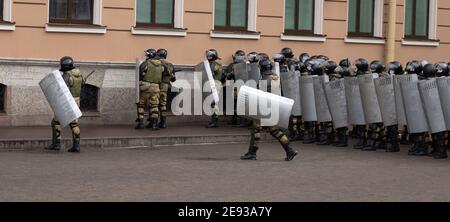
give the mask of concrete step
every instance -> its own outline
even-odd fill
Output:
[[[224,126],[212,129],[208,129],[203,126],[177,126],[158,131],[144,130],[135,130],[133,125],[127,126],[86,126],[81,128],[81,133],[82,137],[81,144],[82,148],[99,148],[103,149],[153,147],[186,145],[207,144],[219,144],[248,143],[250,140],[250,131],[247,129],[228,126]],[[51,127],[9,127],[7,128],[0,128],[0,150],[39,150],[51,144]],[[63,137],[62,142],[63,149],[69,149],[72,144],[71,133],[69,129],[64,129],[62,133]],[[269,141],[273,140],[269,134],[262,134],[262,141]]]

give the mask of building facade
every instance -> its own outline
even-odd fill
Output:
[[[176,74],[178,78],[192,79],[194,65],[203,60],[205,49],[216,48],[225,65],[230,63],[232,54],[237,50],[265,52],[270,55],[285,47],[291,47],[297,56],[303,52],[326,55],[335,61],[346,57],[352,60],[362,57],[370,61],[376,59],[384,61],[389,56],[403,63],[412,59],[425,59],[431,62],[450,61],[450,1],[438,0],[240,0],[0,0],[0,111],[0,126],[48,125],[51,118],[51,111],[37,83],[57,66],[59,58],[70,54],[85,73],[96,70],[85,86],[82,108],[84,115],[83,122],[95,124],[117,124],[132,123],[135,118],[135,62],[138,57],[142,58],[144,50],[148,48],[166,48],[169,52],[169,60],[185,71]]]

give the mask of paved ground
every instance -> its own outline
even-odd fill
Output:
[[[292,163],[283,161],[284,153],[279,145],[275,143],[261,145],[258,161],[241,161],[238,157],[246,151],[246,144],[221,145],[216,147],[202,146],[164,147],[148,149],[111,150],[85,149],[78,155],[64,152],[58,153],[48,153],[40,151],[0,152],[0,201],[450,201],[450,160],[437,160],[427,157],[411,157],[406,155],[407,147],[403,147],[402,153],[364,152],[347,148],[321,147],[313,145],[307,146],[298,143],[294,144],[301,153]]]

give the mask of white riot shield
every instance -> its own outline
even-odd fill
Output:
[[[302,114],[301,109],[300,88],[299,80],[300,74],[299,72],[290,71],[288,72],[284,72],[280,73],[280,75],[282,90],[283,97],[289,98],[295,101],[294,102],[294,103],[292,111],[292,115],[295,116],[301,116]]]
[[[440,100],[438,88],[435,77],[432,79],[419,81],[419,88],[423,106],[427,117],[428,126],[431,133],[437,133],[442,132],[447,130]]]
[[[415,74],[409,74],[406,78],[401,81],[401,85],[403,102],[405,110],[407,122],[408,133],[421,133],[428,132],[429,128],[427,122],[425,112],[423,108],[420,94],[418,84],[418,76]]]
[[[367,124],[376,123],[381,123],[382,121],[381,111],[379,105],[375,88],[374,81],[375,76],[372,74],[363,74],[365,75],[361,75],[357,76],[359,84],[361,95],[364,112],[365,118]]]
[[[437,81],[439,92],[441,104],[443,112],[445,118],[446,126],[447,130],[450,130],[450,82],[450,77],[440,77],[435,81]]]
[[[249,80],[254,80],[257,84],[261,78],[261,74],[260,70],[259,65],[258,63],[249,63],[248,66],[249,67],[248,76]]]
[[[294,104],[294,100],[283,97],[247,86],[242,86],[239,94],[237,100],[237,109],[238,115],[245,116],[257,120],[261,121],[261,126],[276,126],[284,129],[288,129],[290,116],[291,116],[292,108]]]
[[[395,97],[393,79],[391,75],[386,77],[381,77],[374,80],[377,96],[380,107],[383,122],[384,126],[392,126],[398,124],[397,119],[396,109],[395,102]]]
[[[241,62],[233,65],[233,69],[236,81],[237,80],[241,80],[245,83],[249,79],[247,67],[247,63],[245,62]]]
[[[401,86],[401,82],[409,76],[406,75],[395,75],[394,78],[394,90],[395,96],[396,110],[398,125],[401,126],[407,125],[406,115],[404,107],[402,93]]]
[[[137,57],[136,61],[135,76],[135,87],[136,91],[135,89],[136,97],[136,103],[139,103],[140,91],[139,80],[140,82],[140,66],[142,62],[143,61],[140,61]]]
[[[366,123],[365,119],[363,106],[359,87],[359,83],[357,77],[344,77],[345,87],[345,91],[347,106],[348,116],[348,120],[349,124],[356,125],[365,125]]]
[[[272,80],[271,85],[271,92],[276,95],[281,96],[281,91],[280,74],[280,67],[278,62],[275,62],[273,70],[273,72],[277,77],[278,75],[278,79],[274,80]]]
[[[82,114],[76,102],[70,92],[69,89],[63,79],[59,70],[55,70],[39,82],[40,87],[42,90],[50,106],[54,112],[56,118],[60,123],[62,127],[66,126],[76,119],[82,116]]]
[[[300,92],[301,100],[302,116],[304,121],[317,121],[317,114],[315,104],[314,86],[313,81],[314,76],[300,76]]]
[[[328,75],[324,75],[322,76],[318,76],[313,79],[314,90],[315,100],[315,104],[317,115],[317,121],[322,122],[328,122],[332,121],[332,119],[329,107],[327,102],[325,93],[324,88],[324,83],[330,82],[329,81],[329,77]]]
[[[329,105],[334,127],[336,129],[344,127],[348,127],[348,120],[347,105],[345,93],[345,86],[344,79],[340,79],[338,80],[332,81],[324,84],[325,91],[328,104]]]
[[[214,102],[218,105],[220,100],[219,97],[219,93],[218,89],[216,85],[216,82],[213,76],[209,62],[210,61],[205,60],[197,65],[195,68],[195,72],[196,71],[202,72],[202,90],[204,85],[206,90],[203,93],[203,97],[205,98],[210,95],[212,94]]]

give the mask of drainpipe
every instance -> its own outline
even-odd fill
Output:
[[[396,0],[389,0],[389,13],[388,24],[387,37],[387,41],[385,50],[385,54],[386,64],[389,62],[394,61],[395,57],[395,47],[396,27]]]

